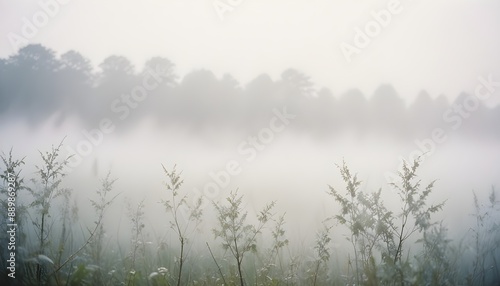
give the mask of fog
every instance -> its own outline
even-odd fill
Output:
[[[291,249],[300,253],[307,253],[323,220],[341,211],[339,206],[328,193],[328,184],[344,193],[345,187],[337,166],[345,162],[363,183],[360,188],[364,192],[373,192],[382,187],[384,200],[391,209],[398,210],[401,204],[386,174],[400,169],[402,160],[410,160],[410,153],[419,148],[415,143],[393,135],[362,134],[348,129],[331,137],[317,137],[313,132],[294,127],[293,118],[283,131],[274,134],[261,150],[244,145],[247,149],[238,149],[243,142],[248,142],[249,136],[258,136],[260,129],[269,128],[269,120],[274,114],[269,112],[261,127],[257,126],[251,131],[213,129],[210,133],[188,131],[180,125],[162,127],[151,117],[145,117],[128,130],[104,135],[100,143],[92,146],[92,153],[83,157],[74,167],[70,167],[63,184],[72,189],[80,211],[78,224],[91,225],[95,215],[88,201],[95,198],[95,191],[99,186],[99,181],[109,170],[112,177],[118,179],[114,188],[120,194],[106,215],[105,225],[110,241],[117,240],[124,247],[128,244],[131,226],[126,216],[128,204],[134,205],[143,199],[149,241],[156,243],[164,240],[170,245],[175,245],[177,240],[170,230],[167,221],[170,216],[159,202],[170,195],[163,185],[165,178],[161,164],[170,170],[176,165],[185,182],[182,189],[189,197],[191,203],[201,194],[204,199],[204,219],[197,236],[198,253],[203,253],[204,241],[216,245],[211,229],[216,225],[212,202],[223,202],[231,191],[238,190],[244,197],[244,208],[253,218],[267,202],[276,201],[275,214],[286,214],[286,228]],[[434,221],[442,221],[449,229],[449,236],[456,244],[470,236],[474,221],[473,191],[485,202],[492,186],[499,186],[500,154],[499,141],[488,136],[478,137],[463,136],[457,131],[448,133],[449,139],[444,143],[436,144],[423,159],[419,174],[424,185],[433,180],[437,180],[430,202],[447,201],[442,211],[433,216]],[[36,150],[45,151],[64,139],[64,145],[76,147],[83,140],[89,140],[80,133],[88,127],[78,120],[67,120],[60,124],[54,124],[56,116],[52,116],[35,128],[23,120],[8,120],[3,122],[0,134],[9,140],[7,145],[2,141],[2,150],[7,151],[11,146],[16,157],[26,156],[26,164],[21,175],[35,178],[34,166],[42,163]],[[348,232],[342,225],[334,224],[332,250],[336,258],[342,260],[348,246],[345,236]],[[213,178],[227,172],[228,162],[237,162],[239,173],[228,177],[229,183],[219,183]],[[70,152],[68,148],[63,148],[63,156],[78,155]],[[216,183],[217,189],[206,189],[207,185]],[[255,152],[240,152],[251,149]],[[416,244],[411,247],[416,249],[420,246]]]
[[[144,1],[143,6],[129,1],[44,1],[16,1],[0,12],[5,22],[0,31],[0,100],[0,190],[3,225],[0,240],[4,285],[119,285],[479,285],[496,285],[500,280],[500,247],[498,187],[500,183],[500,77],[498,50],[499,4],[494,1],[439,3],[428,1],[377,1],[358,3],[320,0],[288,2],[240,1]],[[234,214],[222,214],[235,192],[243,198],[236,221],[222,223]],[[169,189],[174,169],[183,181],[179,189]],[[9,233],[14,197],[17,223],[15,235]],[[192,215],[201,197],[201,223]],[[270,221],[262,209],[274,201]],[[283,233],[275,225],[282,214],[284,218]],[[242,228],[238,237],[224,231]],[[10,249],[9,241],[16,240],[16,251]],[[16,265],[6,259],[16,253]],[[19,279],[12,281],[16,268]]]
[[[162,185],[164,178],[161,164],[170,169],[176,164],[185,182],[183,189],[193,196],[199,195],[209,183],[217,183],[210,174],[226,173],[227,163],[234,161],[238,163],[240,172],[236,175],[231,175],[229,185],[218,185],[218,190],[210,189],[204,197],[209,201],[223,200],[231,190],[239,189],[246,197],[248,211],[256,211],[267,202],[274,200],[278,202],[277,210],[286,211],[290,227],[300,235],[308,236],[315,231],[306,228],[333,214],[336,207],[335,202],[326,195],[329,185],[344,189],[337,165],[345,161],[351,169],[359,174],[363,191],[372,192],[382,187],[386,199],[397,206],[398,201],[385,173],[398,171],[403,160],[410,160],[409,154],[419,147],[413,142],[402,142],[388,136],[356,136],[347,132],[335,139],[317,139],[306,131],[300,133],[292,131],[293,123],[285,131],[275,134],[273,139],[260,150],[246,145],[246,150],[255,150],[255,157],[239,152],[238,147],[255,133],[214,131],[209,138],[186,131],[180,127],[159,128],[152,120],[145,119],[125,134],[106,134],[98,146],[94,146],[91,154],[82,158],[74,168],[69,168],[65,185],[72,187],[82,204],[92,196],[98,178],[104,177],[109,170],[118,180],[116,187],[121,193],[120,203],[126,197],[135,200],[145,199],[152,205],[168,194]],[[437,181],[433,200],[447,200],[445,211],[439,216],[458,231],[463,220],[467,220],[473,209],[471,202],[473,189],[480,196],[486,197],[492,186],[499,185],[500,153],[497,140],[450,135],[450,140],[433,148],[430,154],[424,157],[420,174],[423,182]],[[9,145],[3,144],[2,149],[5,153],[11,148],[18,157],[25,156],[28,163],[22,172],[26,176],[33,176],[33,165],[41,163],[37,150],[46,151],[64,139],[64,146],[75,146],[84,139],[80,132],[86,128],[75,122],[68,122],[56,127],[50,120],[35,129],[19,121],[4,121],[1,131],[3,138],[8,138]],[[65,149],[64,156],[77,155]],[[154,214],[150,219],[155,220]],[[155,225],[160,224],[161,218]]]

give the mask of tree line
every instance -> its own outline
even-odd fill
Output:
[[[146,61],[142,69],[137,69],[126,57],[115,55],[107,57],[95,69],[90,60],[74,50],[58,55],[52,50],[39,44],[31,44],[22,48],[15,54],[0,60],[0,117],[25,120],[33,127],[55,116],[58,124],[71,117],[76,117],[89,127],[95,126],[102,118],[111,116],[127,118],[123,123],[128,128],[144,117],[151,117],[161,126],[173,124],[184,125],[195,131],[205,128],[225,130],[235,128],[251,131],[265,123],[274,108],[286,107],[289,112],[298,116],[292,127],[298,131],[324,136],[334,136],[343,130],[354,130],[362,134],[373,132],[413,139],[417,136],[428,136],[432,129],[451,127],[456,119],[464,120],[459,132],[463,134],[499,138],[495,123],[500,119],[500,106],[488,108],[481,101],[478,107],[470,110],[463,106],[463,100],[472,95],[462,93],[452,103],[443,95],[435,97],[422,90],[409,106],[390,84],[382,84],[368,97],[355,88],[337,96],[327,88],[316,86],[309,76],[295,69],[286,69],[279,79],[273,80],[268,74],[261,74],[244,86],[228,73],[218,79],[210,70],[194,70],[183,76],[177,74],[174,63],[164,57],[153,57]]]

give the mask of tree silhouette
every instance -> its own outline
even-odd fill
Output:
[[[424,90],[422,90],[415,99],[410,105],[408,109],[408,116],[409,124],[413,134],[419,136],[429,136],[429,132],[431,132],[431,126],[436,126],[436,123],[442,118],[438,118],[440,115],[436,113],[433,99],[430,97],[429,93]]]
[[[211,134],[216,130],[224,131],[243,130],[250,133],[258,131],[268,122],[274,108],[286,108],[288,112],[298,115],[291,128],[296,131],[316,135],[337,135],[339,130],[348,130],[357,134],[382,133],[401,139],[414,141],[415,137],[430,136],[433,129],[438,127],[449,128],[450,123],[443,119],[443,114],[455,105],[472,104],[471,95],[463,93],[450,105],[444,94],[434,99],[425,91],[420,92],[410,107],[406,108],[404,102],[391,85],[385,84],[377,88],[369,100],[357,89],[346,91],[337,101],[329,90],[323,87],[316,90],[311,78],[299,70],[290,68],[283,71],[279,79],[273,80],[268,74],[261,74],[245,85],[241,85],[231,74],[225,74],[219,79],[210,70],[195,70],[181,77],[176,72],[174,63],[163,57],[153,57],[146,61],[143,68],[136,73],[134,66],[125,56],[113,55],[106,58],[99,64],[99,69],[94,70],[91,62],[77,51],[68,51],[58,58],[55,52],[39,44],[26,45],[8,58],[0,59],[0,116],[13,120],[23,120],[35,127],[57,114],[58,124],[72,116],[79,117],[88,128],[96,128],[104,117],[127,128],[117,128],[123,132],[131,129],[133,124],[146,117],[154,119],[163,125],[175,124],[196,131],[196,135]],[[468,118],[463,118],[465,127],[459,129],[458,134],[480,136],[497,134],[495,124],[499,119],[500,110],[486,107],[480,102]]]
[[[142,74],[143,76],[152,70],[158,73],[161,73],[163,78],[164,82],[163,84],[171,86],[176,86],[177,84],[178,76],[175,72],[175,65],[169,60],[165,58],[161,57],[154,57],[145,62],[144,68]]]
[[[179,88],[179,109],[177,114],[183,121],[191,123],[194,130],[199,131],[205,124],[209,117],[213,103],[212,99],[215,95],[215,91],[217,86],[217,80],[215,76],[211,71],[202,69],[202,70],[193,71],[184,77]]]
[[[146,62],[140,76],[141,80],[146,80],[155,87],[153,89],[148,91],[148,99],[141,103],[141,108],[135,112],[139,113],[142,116],[154,115],[157,122],[163,125],[170,123],[175,120],[175,116],[173,114],[177,112],[177,102],[179,98],[175,96],[176,90],[179,85],[178,81],[179,77],[175,71],[175,65],[168,59],[161,57],[153,57]],[[160,83],[156,78],[152,78],[152,73],[157,77],[162,78]]]
[[[290,87],[298,91],[300,95],[308,97],[313,95],[315,91],[312,83],[310,77],[305,75],[294,69],[286,69],[281,75],[282,81],[286,83]]]
[[[129,76],[134,74],[134,67],[128,59],[122,56],[113,55],[106,58],[99,66],[102,71],[102,78],[111,78],[116,77]]]
[[[374,132],[381,132],[385,133],[390,132],[395,132],[400,135],[407,130],[405,114],[405,108],[403,100],[398,96],[392,85],[380,85],[375,91],[369,102],[370,118],[369,122],[371,123],[370,129]]]
[[[57,75],[61,67],[60,61],[56,59],[54,51],[48,49],[39,44],[33,44],[21,48],[18,53],[8,58],[6,62],[8,71],[5,77],[5,93],[12,98],[11,102],[15,111],[23,110],[22,118],[27,119],[29,123],[34,124],[39,123],[58,110],[61,95],[58,91],[59,80]]]
[[[87,120],[90,126],[98,126],[99,122],[102,118],[110,118],[115,119],[115,122],[122,122],[125,117],[132,113],[138,105],[136,101],[132,99],[132,89],[139,84],[139,81],[134,73],[134,67],[128,59],[122,56],[113,55],[106,58],[98,67],[102,70],[98,75],[91,101],[91,111]],[[118,112],[114,112],[116,106],[125,107],[129,110],[127,114],[122,114]],[[122,119],[122,121],[116,120],[118,118]]]
[[[268,116],[270,110],[274,107],[279,106],[280,102],[277,96],[277,92],[278,88],[271,78],[268,74],[261,74],[246,84],[242,92],[242,97],[241,101],[242,107],[243,125],[249,130],[256,130],[262,126],[262,119]]]
[[[51,50],[46,48],[40,44],[30,44],[20,49],[16,55],[12,56],[8,59],[9,64],[13,67],[23,68],[26,70],[55,72],[61,67],[60,62],[56,60],[55,52]]]
[[[458,97],[453,101],[452,106],[458,106],[460,111],[454,111],[454,117],[461,117],[460,122],[461,121],[459,129],[455,130],[460,134],[467,136],[479,136],[482,134],[487,134],[488,132],[487,126],[488,116],[488,111],[483,102],[474,95],[463,92],[458,95]],[[452,108],[455,110],[455,107]]]
[[[367,117],[367,101],[365,97],[362,92],[356,89],[352,89],[342,95],[339,101],[339,109],[340,123],[345,131],[346,129],[355,130],[359,132],[365,132],[368,118]]]
[[[338,111],[338,102],[330,90],[326,88],[323,88],[319,90],[316,98],[312,98],[311,109],[308,113],[316,115],[311,117],[308,124],[312,130],[316,132],[317,135],[323,135],[328,137],[332,136],[337,129],[339,124],[338,122],[339,118]]]
[[[89,113],[92,108],[92,103],[90,99],[92,92],[92,86],[94,79],[93,69],[90,61],[77,52],[72,50],[61,55],[60,59],[61,67],[59,76],[60,80],[59,88],[62,95],[62,110],[65,115],[69,115],[76,114],[83,118],[87,118]]]

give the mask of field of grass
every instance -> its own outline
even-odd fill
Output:
[[[271,201],[253,217],[245,208],[245,197],[237,190],[233,190],[223,200],[211,202],[209,211],[201,198],[193,200],[183,186],[182,172],[175,167],[163,166],[164,196],[157,198],[165,210],[165,221],[174,240],[166,242],[149,230],[161,227],[147,225],[147,205],[142,201],[128,203],[122,216],[129,222],[129,236],[125,238],[116,237],[108,231],[107,218],[109,208],[119,203],[120,191],[114,188],[115,179],[111,173],[103,174],[99,189],[95,190],[87,204],[92,209],[90,223],[84,224],[72,189],[63,187],[67,169],[68,158],[61,158],[61,144],[46,152],[40,152],[40,162],[34,177],[26,178],[22,171],[25,164],[33,164],[25,158],[14,158],[12,152],[2,153],[0,175],[1,217],[7,223],[1,225],[0,244],[2,285],[500,285],[500,204],[493,187],[487,201],[482,201],[474,192],[469,194],[475,210],[475,225],[466,226],[469,230],[464,238],[449,238],[447,226],[433,217],[442,210],[446,202],[430,202],[429,197],[434,189],[434,182],[423,182],[418,175],[420,161],[406,162],[399,172],[399,180],[392,185],[401,202],[397,207],[386,205],[383,191],[365,192],[358,189],[361,183],[345,161],[338,165],[338,178],[344,182],[345,190],[325,185],[325,191],[331,196],[331,205],[340,210],[332,216],[324,218],[311,245],[303,246],[302,252],[291,246],[300,244],[288,235],[285,226],[290,223],[285,213],[278,213],[275,209],[279,202]],[[342,242],[334,241],[333,235],[340,227],[349,233]],[[208,241],[197,232],[202,224],[209,227],[212,239]],[[334,242],[350,246],[342,255],[333,250]],[[204,221],[206,211],[215,213],[216,221]],[[15,261],[15,268],[10,262],[13,256]],[[13,232],[11,223],[18,224]]]

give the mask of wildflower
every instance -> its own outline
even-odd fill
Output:
[[[55,264],[54,263],[51,259],[46,256],[42,254],[40,254],[39,256],[38,254],[37,260],[40,265],[42,261],[43,262],[46,262],[51,264]]]
[[[46,263],[53,264],[55,263],[51,260],[51,259],[44,255],[40,254],[40,255],[24,260],[27,262],[33,262],[41,265]]]
[[[159,267],[158,270],[159,273],[163,275],[167,273],[168,273],[168,269],[164,267]]]
[[[148,277],[148,279],[152,279],[160,274],[157,272],[152,272]]]

